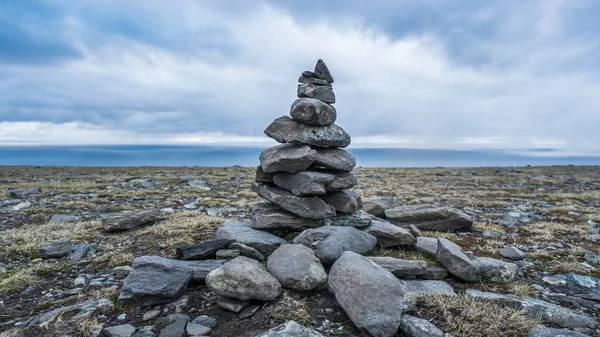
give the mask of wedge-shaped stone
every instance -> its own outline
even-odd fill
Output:
[[[252,228],[249,224],[238,222],[226,222],[217,228],[215,235],[215,239],[225,239],[234,241],[254,248],[264,255],[269,255],[282,244],[288,243],[287,241],[270,233]]]
[[[309,83],[300,83],[298,85],[297,96],[300,98],[307,97],[317,99],[322,101],[326,103],[335,103],[335,95],[331,86],[316,85]]]
[[[314,161],[313,166],[317,167],[321,167],[332,170],[339,171],[347,172],[351,172],[355,166],[356,162],[354,157],[351,154],[344,150],[339,148],[317,148],[313,149],[317,152],[314,157]]]
[[[416,245],[416,249],[420,252],[435,258],[437,254],[438,246],[438,242],[437,238],[427,237],[417,237],[416,240],[417,240]]]
[[[436,256],[437,261],[448,270],[449,273],[467,282],[476,282],[482,280],[481,275],[478,267],[465,255],[460,247],[452,242],[444,238],[440,238],[438,241],[438,248]]]
[[[373,217],[368,227],[361,228],[361,230],[376,237],[379,245],[385,248],[400,246],[414,246],[418,240],[414,236],[409,233],[409,231],[404,228],[396,226],[382,219]]]
[[[344,227],[324,226],[319,228],[309,229],[304,231],[294,238],[293,242],[301,244],[312,249],[317,257],[324,263],[333,263],[341,256],[344,251],[351,251],[360,254],[364,254],[370,252],[376,245],[377,241],[375,237],[367,233],[365,233],[353,227]]]
[[[359,195],[353,191],[349,190],[341,190],[343,191],[332,192],[322,195],[318,195],[318,199],[319,198],[325,201],[328,205],[332,206],[336,210],[343,213],[353,213],[359,211],[362,207],[362,203],[361,199]]]
[[[337,174],[333,173],[309,171],[303,171],[296,173],[278,173],[273,178],[273,182],[278,186],[284,188],[296,195],[303,195],[324,194],[327,192],[338,191],[350,188],[357,184],[357,179],[352,173],[341,173]]]
[[[316,77],[325,80],[330,83],[331,83],[335,82],[328,68],[322,59],[319,59],[316,64],[315,67],[313,74],[314,73]]]
[[[290,116],[294,119],[302,123],[318,126],[329,126],[335,122],[337,115],[336,109],[332,106],[317,99],[311,98],[299,98],[291,105]]]
[[[261,165],[258,165],[256,169],[256,173],[255,180],[257,182],[261,182],[272,183],[273,181],[273,173],[268,173],[264,172]]]
[[[393,208],[385,211],[386,219],[391,222],[399,226],[407,227],[411,224],[415,225],[418,229],[434,231],[451,231],[470,230],[473,222],[470,217],[459,210],[451,208],[441,207],[425,204],[419,205],[407,205]]]
[[[261,163],[262,170],[264,173],[283,172],[291,172],[291,173],[303,171],[310,167],[313,163],[316,155],[316,151],[305,145],[284,144],[265,149],[260,155],[259,159]]]
[[[314,126],[298,122],[287,116],[282,116],[273,121],[264,131],[266,135],[281,143],[305,144],[306,145],[322,147],[345,147],[349,145],[351,141],[350,135],[343,129],[336,124],[332,124],[328,126]],[[264,172],[273,172],[267,170],[263,165]]]
[[[385,210],[392,209],[395,205],[395,200],[391,197],[373,197],[363,201],[363,210],[368,213],[381,218],[385,218]]]
[[[369,257],[370,260],[389,271],[397,277],[401,279],[414,279],[419,276],[424,275],[427,271],[427,265],[425,261],[411,260],[404,260],[386,256],[379,256],[377,257]]]
[[[210,272],[206,278],[206,283],[209,288],[220,296],[225,296],[243,300],[248,300],[253,299],[267,301],[273,300],[280,295],[282,290],[281,285],[277,279],[269,273],[260,262],[243,256],[239,256],[220,267]]]
[[[301,217],[313,219],[323,219],[328,217],[335,216],[335,208],[318,198],[313,196],[305,196],[303,197],[297,196],[286,190],[278,187],[262,183],[251,183],[252,190],[267,200],[277,205],[281,208],[285,210]]]
[[[229,240],[208,240],[191,245],[181,246],[176,249],[176,258],[184,260],[200,260],[214,258],[217,251],[226,248],[235,241]]]
[[[329,290],[335,295],[337,301],[347,314],[356,327],[374,336],[385,337],[394,336],[397,332],[405,305],[404,292],[404,284],[386,269],[378,266],[367,258],[352,252],[347,251],[335,262],[331,268],[328,281]]]
[[[323,225],[323,220],[313,219],[300,217],[290,212],[286,211],[275,205],[270,203],[258,203],[253,206],[252,214],[251,227],[253,228],[265,230],[277,230],[300,231],[309,228],[319,227]]]

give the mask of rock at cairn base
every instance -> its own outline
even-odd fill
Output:
[[[237,222],[225,222],[216,230],[215,239],[221,239],[232,240],[236,242],[244,244],[257,250],[262,254],[269,255],[281,245],[287,243],[287,241],[270,233],[252,228],[249,224]]]
[[[306,230],[294,238],[293,242],[301,244],[312,249],[317,257],[324,263],[333,263],[341,256],[344,251],[351,251],[360,254],[364,254],[371,251],[377,245],[377,239],[372,235],[363,232],[353,227],[344,227],[324,226],[318,228]]]
[[[322,226],[323,222],[317,219],[312,219],[300,217],[292,213],[286,211],[271,203],[258,203],[253,206],[251,225],[253,228],[267,230],[277,230],[300,231],[309,228],[314,228]]]
[[[345,190],[341,191],[328,193],[324,195],[319,195],[319,197],[336,210],[340,212],[347,213],[353,213],[359,211],[362,207],[362,202],[360,196],[354,192],[350,190]]]
[[[306,145],[324,147],[347,147],[351,141],[349,134],[343,129],[336,124],[332,124],[328,126],[314,126],[301,123],[287,116],[282,116],[275,120],[265,129],[264,133],[268,136],[281,143],[305,144]]]
[[[287,244],[279,247],[267,260],[267,270],[280,281],[283,287],[301,291],[306,291],[311,290],[325,283],[327,275],[319,260],[311,249],[299,244]]]
[[[399,226],[406,227],[413,223],[419,230],[442,231],[466,231],[470,230],[473,223],[470,217],[461,211],[456,209],[436,206],[425,204],[420,205],[406,205],[386,210],[385,214],[388,221]]]

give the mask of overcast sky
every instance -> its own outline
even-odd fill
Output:
[[[297,77],[304,70],[311,70],[319,57],[327,63],[335,79],[334,88],[337,98],[338,123],[352,135],[354,146],[467,149],[472,148],[504,148],[515,149],[554,148],[573,153],[600,151],[600,0],[403,1],[399,0],[289,1],[184,1],[133,0],[45,1],[0,1],[0,144],[205,144],[260,145],[272,143],[262,132],[272,120],[287,113],[296,96]]]

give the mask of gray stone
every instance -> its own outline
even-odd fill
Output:
[[[498,238],[502,237],[502,233],[496,231],[490,230],[485,230],[482,232],[482,236],[487,239],[494,238]]]
[[[478,257],[471,261],[479,270],[479,272],[483,280],[489,281],[497,283],[509,283],[515,280],[518,274],[519,268],[516,264],[495,259],[491,258],[483,257]]]
[[[401,322],[399,327],[401,332],[408,337],[444,337],[444,333],[438,328],[427,320],[407,315],[403,315]]]
[[[415,226],[411,224],[410,224],[408,228],[409,231],[411,235],[412,235],[416,238],[417,237],[422,237],[422,234],[420,230]]]
[[[288,172],[293,173],[303,171],[310,167],[313,163],[316,156],[317,152],[306,145],[290,144],[282,144],[265,149],[260,155],[259,158],[263,173],[284,172]]]
[[[385,218],[385,210],[392,209],[395,205],[395,200],[391,197],[373,197],[363,201],[363,210],[368,213],[380,218]]]
[[[299,83],[310,83],[316,85],[320,85],[327,86],[332,85],[325,80],[313,77],[310,77],[300,76],[298,80]]]
[[[267,331],[257,336],[258,337],[323,337],[323,335],[314,330],[310,328],[305,327],[299,324],[294,321],[288,321]]]
[[[79,217],[71,215],[59,214],[54,214],[48,221],[49,224],[60,224],[71,223],[75,222],[79,220]]]
[[[186,332],[190,337],[193,336],[201,336],[211,334],[209,333],[213,330],[209,327],[198,324],[192,323],[191,322],[187,324],[186,328]]]
[[[268,257],[267,264],[267,270],[280,282],[283,287],[295,290],[304,291],[315,289],[326,282],[327,275],[319,260],[311,249],[301,244],[287,244],[281,246]]]
[[[384,248],[402,246],[414,246],[418,240],[405,229],[394,225],[382,219],[374,218],[367,227],[360,229],[363,231],[376,237],[379,245]]]
[[[142,319],[143,321],[147,321],[157,317],[161,314],[161,311],[159,310],[149,310],[143,314]]]
[[[268,301],[273,300],[281,294],[281,285],[277,279],[267,272],[262,264],[255,260],[241,256],[239,256],[220,267],[210,272],[206,278],[206,283],[209,288],[220,296],[224,296],[236,298],[242,300],[254,299]]]
[[[124,324],[122,325],[113,326],[109,327],[106,327],[102,329],[102,335],[106,337],[130,337],[136,332],[136,328],[130,324]]]
[[[426,280],[440,280],[445,278],[448,276],[448,272],[445,268],[438,266],[430,266],[429,268],[428,266],[426,272],[422,275],[419,277]]]
[[[420,252],[425,254],[431,257],[436,257],[438,248],[438,242],[437,238],[427,237],[417,237],[416,240],[416,249]]]
[[[576,273],[570,273],[566,274],[560,274],[548,276],[541,278],[546,282],[555,285],[560,285],[562,289],[567,290],[572,293],[592,295],[593,294],[600,296],[600,278],[596,278],[591,276],[575,274]]]
[[[340,305],[348,315],[351,321],[362,331],[380,337],[390,337],[395,335],[398,329],[405,304],[403,283],[387,270],[378,266],[370,260],[353,252],[346,251],[331,267],[328,282],[329,288]]]
[[[405,296],[407,300],[407,305],[412,306],[416,303],[419,298],[435,295],[450,296],[456,295],[451,285],[446,282],[437,280],[418,280],[416,281],[404,281],[405,291]]]
[[[128,266],[118,266],[114,268],[113,267],[112,273],[114,276],[119,277],[126,277],[133,269],[132,267]]]
[[[201,325],[206,326],[212,329],[213,327],[214,329],[217,325],[217,321],[215,318],[205,315],[201,315],[192,320],[192,323]]]
[[[258,165],[256,169],[256,173],[255,180],[256,182],[260,182],[273,183],[273,174],[264,172],[261,165]]]
[[[266,230],[276,230],[299,231],[309,228],[321,227],[324,221],[315,219],[304,218],[284,210],[273,204],[264,202],[255,204],[252,211],[252,218],[250,224],[252,228]]]
[[[369,252],[376,246],[377,242],[376,237],[352,227],[323,226],[319,228],[305,230],[294,238],[293,242],[297,244],[301,244],[312,249],[321,262],[330,264],[334,262],[341,256],[344,251],[351,251],[360,254],[364,254]]]
[[[85,243],[81,243],[74,246],[74,250],[72,252],[69,256],[70,261],[79,261],[85,258],[92,248],[90,244],[86,242]]]
[[[135,211],[123,213],[110,214],[102,217],[102,222],[104,230],[108,232],[126,231],[138,227],[155,223],[161,219],[161,213],[156,210],[142,210],[138,211]]]
[[[238,314],[238,318],[243,319],[248,318],[254,315],[260,308],[260,306],[256,305],[252,306],[250,306],[244,309]]]
[[[184,260],[198,260],[214,258],[217,251],[221,249],[227,248],[230,244],[234,242],[233,240],[225,240],[221,239],[219,240],[214,240],[204,241],[196,244],[183,246],[176,248],[176,258]]]
[[[269,255],[278,247],[282,244],[288,243],[287,241],[272,234],[252,228],[249,224],[236,222],[225,222],[216,229],[215,239],[226,239],[235,241],[254,248],[264,255]]]
[[[210,187],[207,186],[205,181],[201,180],[192,180],[187,182],[190,187],[199,188],[206,190],[210,190]]]
[[[357,184],[357,179],[352,173],[342,173],[338,174],[326,172],[302,171],[303,172],[291,173],[285,173],[285,172],[274,175],[273,181],[276,185],[285,189],[299,196],[305,195],[322,194],[333,191],[338,191],[350,188]]]
[[[330,83],[331,83],[335,82],[328,68],[322,59],[319,59],[316,64],[315,66],[314,73],[316,77],[325,80]]]
[[[51,310],[40,315],[32,319],[29,323],[30,326],[41,326],[46,325],[50,322],[53,322],[60,317],[64,319],[64,323],[70,320],[75,321],[92,316],[96,313],[101,311],[113,309],[114,307],[111,300],[104,298],[94,301],[88,302],[66,306]],[[74,314],[69,320],[65,320],[66,314]]]
[[[543,325],[537,325],[526,335],[529,337],[590,337],[589,335],[574,331],[566,329],[560,329],[547,327]]]
[[[331,86],[327,86],[317,85],[309,83],[299,83],[298,86],[297,95],[300,99],[305,97],[317,99],[322,101],[326,103],[335,103],[335,95]]]
[[[186,320],[180,319],[162,329],[159,335],[159,337],[183,337],[184,335],[187,322]]]
[[[356,164],[355,158],[351,154],[344,150],[339,148],[315,148],[314,162],[313,165],[317,167],[322,167],[328,169],[337,171],[350,172],[352,171]]]
[[[462,280],[469,282],[476,282],[481,280],[481,275],[478,268],[463,252],[459,246],[444,238],[438,238],[438,248],[436,256],[437,261],[448,270],[448,272]]]
[[[316,196],[321,199],[334,208],[338,211],[344,213],[352,213],[356,212],[362,208],[362,202],[360,196],[355,192],[351,190],[341,190],[343,191],[332,192],[322,195]]]
[[[586,252],[584,257],[586,261],[593,265],[598,266],[600,266],[600,252]]]
[[[281,143],[305,144],[306,145],[322,147],[347,147],[351,141],[350,135],[343,129],[336,124],[332,124],[328,126],[314,126],[298,122],[288,116],[282,116],[273,121],[264,131],[266,135]],[[274,172],[269,170],[263,165],[264,172]],[[299,170],[294,172],[303,171]]]
[[[38,252],[38,256],[43,259],[54,258],[58,258],[63,257],[68,255],[75,250],[75,246],[73,244],[70,240],[57,240],[44,243]]]
[[[512,307],[518,310],[522,310],[528,315],[535,318],[541,318],[545,321],[556,324],[560,326],[571,328],[594,328],[599,324],[594,318],[567,308],[563,307],[537,299],[529,297],[521,297],[510,294],[501,294],[489,292],[484,292],[472,289],[468,289],[465,293],[469,296],[480,300],[493,302],[502,305]]]
[[[439,207],[432,205],[423,204],[419,205],[407,205],[393,208],[385,211],[386,217],[389,221],[399,226],[408,227],[411,223],[421,230],[442,231],[461,231],[470,230],[473,222],[470,217],[461,211],[456,209],[444,207]]]
[[[372,220],[372,216],[362,211],[359,211],[355,213],[345,214],[341,214],[335,217],[329,218],[324,220],[325,225],[330,226],[348,226],[358,228],[363,228],[369,226]]]
[[[240,256],[240,252],[238,250],[228,249],[220,249],[222,250],[218,250],[215,254],[216,258],[219,259],[230,260]]]
[[[228,248],[232,250],[236,250],[241,254],[239,255],[254,259],[258,261],[263,261],[266,257],[256,249],[246,245],[239,243],[232,243]]]
[[[513,260],[522,260],[525,256],[525,255],[522,251],[515,247],[507,247],[500,249],[498,252],[500,256]]]
[[[138,332],[133,335],[133,337],[157,337],[157,335],[154,331],[150,330],[146,330],[140,329]],[[152,326],[150,326],[150,328],[155,328]]]
[[[11,207],[11,210],[14,211],[18,211],[31,207],[32,204],[31,203],[26,201],[27,202],[22,202],[18,204]]]
[[[391,257],[383,256],[377,257],[369,257],[370,260],[389,271],[393,274],[398,278],[403,279],[413,279],[417,277],[421,276],[426,273],[427,269],[427,265],[425,261],[411,260],[404,260]]]
[[[219,296],[217,301],[217,305],[223,309],[237,313],[241,312],[243,309],[249,306],[249,301],[247,300],[242,300],[230,297],[224,296]]]
[[[252,190],[265,199],[275,204],[285,210],[301,217],[313,219],[322,219],[336,215],[335,208],[329,205],[324,201],[314,196],[297,196],[286,190],[275,186],[271,186],[263,183],[251,183]]]
[[[302,123],[318,126],[329,126],[335,122],[337,115],[336,109],[332,106],[317,99],[311,98],[299,98],[291,105],[290,116],[294,119]]]

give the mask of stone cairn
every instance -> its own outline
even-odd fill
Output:
[[[252,190],[269,202],[254,205],[252,224],[252,228],[271,230],[277,229],[290,230],[300,230],[330,224],[336,215],[355,213],[363,207],[360,197],[350,189],[357,184],[357,179],[351,172],[355,165],[355,158],[343,149],[351,143],[350,135],[335,123],[337,115],[334,105],[335,97],[332,87],[333,78],[324,62],[319,59],[313,71],[305,71],[300,75],[297,94],[299,98],[291,106],[290,115],[277,118],[264,130],[265,134],[282,144],[268,148],[261,153],[256,175],[256,182],[252,184]]]

